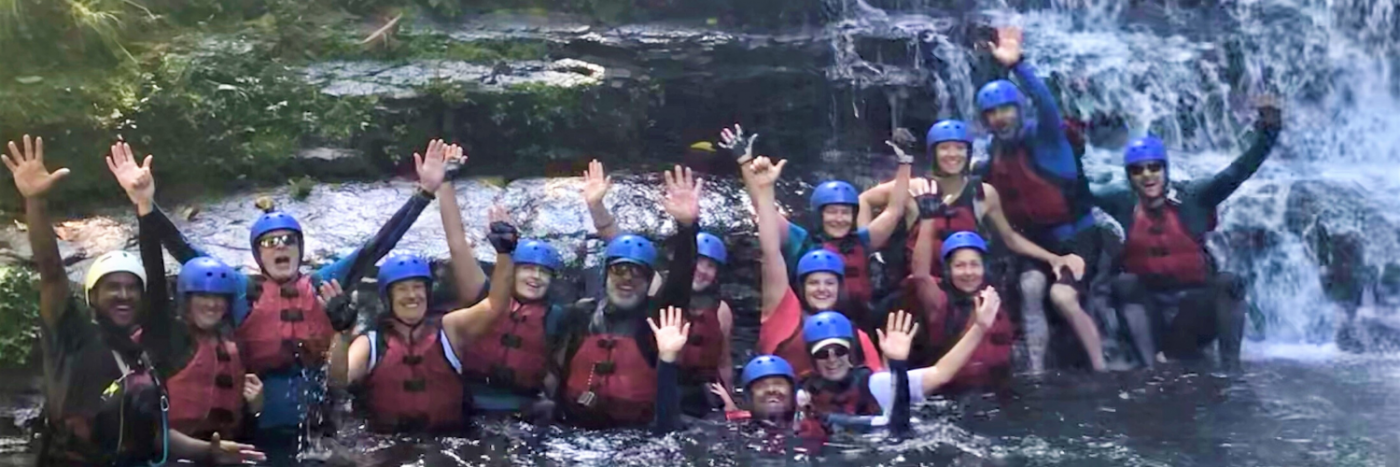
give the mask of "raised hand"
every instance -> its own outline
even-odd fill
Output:
[[[761,156],[754,159],[750,164],[746,164],[745,170],[749,172],[745,175],[756,187],[763,188],[770,188],[774,186],[787,162],[786,160],[780,160],[775,164],[767,157]]]
[[[912,344],[913,336],[917,333],[919,326],[910,314],[902,310],[888,315],[886,329],[877,329],[879,344],[884,355],[887,359],[897,361],[907,360]]]
[[[462,147],[455,144],[446,146],[444,158],[445,164],[445,171],[444,180],[449,180],[454,178],[460,171],[462,167],[469,158],[465,153]]]
[[[430,140],[425,156],[415,152],[414,157],[415,167],[419,179],[420,187],[428,193],[435,193],[446,178],[446,158],[447,144],[440,139]]]
[[[654,334],[657,346],[659,360],[669,363],[674,363],[678,358],[687,341],[690,330],[690,323],[684,321],[682,317],[683,311],[676,307],[669,307],[660,311],[660,324],[650,316],[647,321]]]
[[[906,153],[904,148],[910,146],[916,140],[911,132],[905,128],[898,128],[894,133],[891,140],[887,140],[886,144],[890,146],[895,153],[898,163],[903,164],[913,164],[913,156]]]
[[[147,155],[142,163],[138,164],[127,142],[119,142],[111,146],[110,153],[106,158],[107,165],[132,202],[143,212],[148,211],[153,202],[155,186],[151,170],[153,156]]]
[[[1017,64],[1022,59],[1022,49],[1023,31],[1018,26],[1006,26],[997,28],[996,42],[986,43],[994,58],[1004,66],[1011,67]]]
[[[719,397],[724,404],[723,410],[730,412],[739,410],[737,405],[734,401],[730,392],[721,382],[713,382],[709,384],[709,388],[712,393]]]
[[[1255,106],[1258,112],[1258,119],[1254,124],[1261,129],[1278,130],[1282,125],[1282,109],[1278,99],[1274,96],[1270,95],[1261,95],[1255,98]]]
[[[331,279],[333,280],[322,282],[319,288],[319,293],[316,299],[322,308],[326,308],[328,303],[335,298],[340,297],[344,294],[343,288],[336,279]]]
[[[740,125],[737,123],[732,131],[728,128],[722,129],[720,147],[730,152],[737,160],[741,166],[754,158],[753,146],[759,134],[745,135]]]
[[[70,173],[69,169],[63,168],[50,172],[45,168],[43,160],[43,138],[32,139],[28,134],[22,137],[23,151],[12,141],[8,142],[9,155],[0,155],[5,165],[13,174],[16,186],[21,195],[26,198],[42,197],[50,190],[56,181],[66,176]]]
[[[255,447],[251,445],[220,440],[220,436],[216,431],[209,440],[209,452],[207,460],[216,465],[224,465],[243,464],[256,461],[257,462],[265,461],[266,457],[264,453],[257,451]]]
[[[1075,280],[1081,280],[1085,273],[1086,264],[1082,257],[1072,254],[1057,257],[1049,262],[1049,264],[1059,280],[1063,275],[1062,268],[1068,268],[1073,276]]]
[[[243,396],[249,407],[253,409],[253,413],[258,413],[262,410],[264,399],[263,388],[263,384],[257,375],[249,373],[245,375],[243,391]]]
[[[688,226],[693,225],[698,219],[700,211],[699,202],[703,186],[703,180],[694,178],[692,172],[689,168],[676,165],[673,171],[664,172],[666,187],[666,192],[663,204],[667,212],[683,225]]]
[[[582,194],[586,203],[590,205],[601,205],[611,185],[611,177],[606,175],[603,165],[598,160],[592,160],[583,175],[584,179],[584,185],[582,190]]]
[[[490,223],[488,227],[487,240],[499,254],[510,254],[514,252],[520,238],[518,230],[510,219],[503,207],[496,205],[489,210]]]
[[[976,319],[975,324],[985,331],[990,329],[994,325],[997,315],[1001,308],[1001,299],[998,292],[992,287],[989,286],[980,292],[976,299]]]

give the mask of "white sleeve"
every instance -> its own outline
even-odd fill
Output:
[[[893,376],[888,370],[873,374],[868,378],[869,389],[880,405],[883,413],[888,416],[891,412],[895,396],[893,387],[894,381]],[[907,370],[910,389],[910,404],[922,402],[925,398],[922,386],[923,372],[934,370],[930,368]]]

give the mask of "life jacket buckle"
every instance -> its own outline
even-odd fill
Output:
[[[512,334],[502,334],[500,340],[500,344],[506,348],[517,349],[523,345],[523,339],[519,336]]]
[[[234,381],[231,375],[227,374],[220,374],[215,377],[215,384],[217,388],[224,389],[230,389],[234,388]]]
[[[604,361],[602,362],[595,363],[594,368],[594,372],[599,375],[608,375],[612,374],[616,370],[616,366],[615,362],[611,361]]]
[[[597,345],[600,349],[610,350],[614,348],[616,344],[615,340],[611,339],[600,339],[597,341]]]
[[[282,322],[301,322],[304,318],[302,311],[298,309],[285,309],[280,312]]]
[[[420,355],[405,355],[402,359],[402,363],[406,365],[413,366],[423,363],[423,357]]]
[[[279,287],[279,293],[282,298],[297,298],[300,296],[300,292],[297,286],[297,281],[291,281],[283,284]]]
[[[491,379],[497,380],[498,382],[505,383],[513,382],[515,379],[515,373],[514,369],[498,364],[496,364],[491,367]]]
[[[412,393],[417,392],[422,392],[426,390],[426,379],[411,379],[403,381],[403,391]]]

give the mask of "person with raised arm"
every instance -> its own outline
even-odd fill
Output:
[[[137,256],[119,250],[99,256],[85,273],[82,303],[73,298],[46,205],[51,189],[70,172],[65,167],[51,172],[45,167],[43,139],[23,135],[22,146],[9,141],[7,154],[0,158],[13,175],[15,185],[24,200],[28,234],[39,275],[40,340],[43,361],[45,398],[36,464],[50,466],[133,465],[183,459],[205,462],[232,463],[263,460],[265,456],[250,445],[222,441],[217,433],[207,441],[195,439],[169,427],[168,396],[148,349],[153,343],[139,337],[152,318],[143,289],[149,277]]]

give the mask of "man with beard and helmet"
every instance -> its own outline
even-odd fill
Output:
[[[898,226],[901,213],[892,209],[882,213],[864,227],[857,225],[859,193],[852,184],[842,181],[827,181],[815,187],[810,198],[810,207],[820,218],[820,228],[815,235],[779,216],[778,220],[784,257],[789,267],[805,253],[817,248],[825,249],[842,257],[845,269],[843,273],[845,289],[852,306],[842,310],[854,321],[870,325],[869,306],[875,300],[869,264],[871,254],[884,248]],[[721,146],[735,153],[742,166],[753,158],[752,145],[757,135],[745,136],[737,124],[734,130],[724,129],[721,134]],[[901,206],[904,202],[913,159],[893,141],[885,141],[895,152],[898,165],[895,181],[897,188],[894,202]],[[902,144],[911,143],[915,140],[906,130],[900,129],[893,138]]]
[[[1204,246],[1204,235],[1215,228],[1218,206],[1260,168],[1272,149],[1282,128],[1282,115],[1276,103],[1266,98],[1259,104],[1253,143],[1248,150],[1220,173],[1174,187],[1170,185],[1168,153],[1161,140],[1151,136],[1136,139],[1126,148],[1123,161],[1132,189],[1120,189],[1098,195],[1099,205],[1122,225],[1126,235],[1124,250],[1117,261],[1123,273],[1112,282],[1116,303],[1129,327],[1140,359],[1149,367],[1155,358],[1192,359],[1201,357],[1201,348],[1218,339],[1221,363],[1230,368],[1237,368],[1246,311],[1243,282],[1238,276],[1218,270]]]
[[[143,265],[133,254],[117,251],[99,256],[84,275],[84,301],[91,309],[91,319],[69,292],[69,282],[47,210],[48,192],[70,171],[65,168],[50,172],[43,164],[43,140],[23,136],[23,150],[13,142],[8,143],[9,154],[0,157],[12,174],[18,191],[24,199],[28,234],[39,276],[40,332],[46,394],[37,465],[111,466],[140,465],[179,459],[233,463],[264,458],[252,446],[222,441],[216,436],[206,443],[169,428],[168,397],[146,348],[138,337],[153,315],[144,312],[143,287],[148,280]]]
[[[638,235],[624,234],[612,239],[605,251],[605,298],[580,300],[566,311],[556,334],[551,337],[552,356],[545,386],[549,398],[534,409],[536,418],[553,418],[556,407],[565,422],[588,428],[609,428],[641,425],[652,421],[657,398],[658,344],[647,331],[646,320],[657,311],[668,307],[689,305],[695,267],[697,226],[702,180],[695,180],[688,169],[677,166],[673,172],[665,172],[666,185],[665,208],[677,221],[670,272],[660,293],[653,297],[647,294],[657,271],[657,252],[651,241]]]
[[[1031,115],[1022,91],[1010,81],[998,80],[984,85],[977,93],[976,100],[983,122],[992,133],[989,162],[984,168],[983,179],[1001,195],[1001,207],[1009,224],[1035,243],[1054,254],[1079,256],[1085,265],[1083,274],[1065,274],[1061,271],[1043,271],[1042,264],[1022,259],[1009,277],[1019,280],[1023,323],[1029,356],[1028,366],[1033,373],[1044,372],[1044,355],[1050,339],[1044,308],[1046,279],[1052,275],[1058,278],[1048,289],[1048,299],[1072,328],[1095,371],[1103,371],[1105,366],[1098,326],[1081,304],[1081,297],[1087,293],[1103,246],[1102,237],[1093,214],[1093,197],[1079,159],[1075,154],[1067,137],[1058,106],[1051,91],[1024,58],[1021,45],[1022,33],[1018,27],[998,28],[997,41],[988,45],[994,58],[1018,77],[1029,92],[1036,112]]]
[[[289,214],[267,207],[250,229],[250,245],[261,274],[251,276],[239,275],[241,294],[231,308],[236,334],[246,366],[261,378],[265,387],[265,410],[259,418],[258,444],[290,456],[301,438],[297,427],[320,428],[326,413],[313,403],[318,397],[322,369],[336,331],[353,327],[354,317],[344,297],[324,305],[318,301],[317,289],[326,282],[353,284],[395,245],[431,200],[446,176],[446,144],[438,139],[430,142],[426,157],[414,154],[419,180],[417,191],[365,246],[309,275],[300,271],[306,251],[301,224]],[[207,255],[195,248],[153,202],[142,202],[150,206],[151,225],[158,230],[166,249],[179,261]],[[109,161],[109,167],[132,198],[139,196],[133,187],[141,177],[150,177],[151,155],[139,164],[127,148]]]
[[[693,326],[680,364],[682,379],[683,409],[688,416],[701,417],[719,407],[719,402],[710,397],[709,385],[717,382],[725,388],[732,387],[733,364],[730,349],[730,338],[733,322],[732,312],[728,304],[719,294],[718,273],[727,261],[727,249],[722,239],[708,232],[699,232],[696,238],[698,255],[696,259],[690,306],[686,308],[688,322]],[[611,184],[610,177],[606,176],[601,163],[593,160],[584,174],[585,182],[582,192],[600,239],[609,242],[621,234],[615,219],[602,202]],[[658,273],[649,292],[655,295],[663,281]]]
[[[793,365],[799,378],[806,378],[813,370],[802,336],[803,322],[820,311],[839,310],[850,306],[850,301],[845,299],[844,276],[846,269],[840,256],[824,249],[817,249],[803,255],[796,268],[796,284],[789,281],[788,268],[780,250],[780,226],[773,187],[787,161],[780,161],[775,165],[766,157],[759,157],[741,166],[744,181],[757,210],[759,237],[762,256],[761,267],[762,284],[760,333],[757,344],[760,353],[780,356]],[[879,356],[865,331],[857,330],[866,366],[876,370],[881,367]]]

